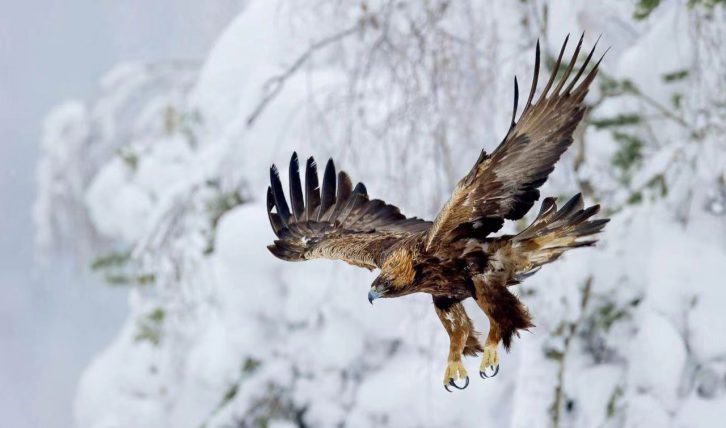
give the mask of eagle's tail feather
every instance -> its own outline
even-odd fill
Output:
[[[596,205],[585,208],[581,194],[577,194],[566,203],[558,210],[554,198],[546,198],[537,217],[532,224],[512,239],[514,249],[518,251],[525,260],[517,270],[519,276],[524,276],[541,266],[557,259],[568,249],[594,245],[597,241],[592,235],[599,233],[610,219],[589,219],[599,212],[600,206]]]

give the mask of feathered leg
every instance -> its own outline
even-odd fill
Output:
[[[483,350],[483,355],[480,367],[480,377],[487,378],[496,376],[499,370],[499,358],[497,350],[499,342],[501,341],[501,330],[499,325],[493,317],[489,316],[487,311],[485,310],[490,323],[490,328]]]
[[[462,304],[451,300],[434,297],[434,301],[436,312],[450,338],[450,346],[445,375],[443,380],[445,389],[450,392],[449,386],[459,389],[464,389],[469,385],[469,380],[466,369],[462,363],[462,354],[467,355],[477,355],[482,350],[478,340],[476,331],[473,330],[473,325]],[[454,381],[458,379],[464,379],[464,385],[460,387]]]
[[[527,310],[517,297],[506,289],[505,282],[497,281],[497,274],[487,274],[487,275],[475,277],[474,281],[476,289],[476,300],[481,309],[485,312],[490,322],[490,330],[483,351],[483,356],[480,368],[480,377],[485,378],[496,376],[499,370],[499,358],[497,350],[498,344],[502,340],[505,350],[509,350],[513,336],[521,329],[527,329],[534,326],[531,322],[531,318]]]

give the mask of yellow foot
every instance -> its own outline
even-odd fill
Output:
[[[497,351],[497,344],[486,344],[484,348],[482,361],[480,367],[480,377],[484,378],[484,379],[493,377],[497,375],[499,370],[499,359]]]
[[[449,361],[445,372],[444,383],[444,387],[448,392],[452,392],[449,388],[450,386],[461,390],[465,389],[469,383],[469,378],[466,370],[464,366],[461,361]],[[464,385],[460,387],[454,381],[458,379],[464,379]]]

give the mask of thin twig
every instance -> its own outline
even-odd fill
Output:
[[[648,95],[642,92],[637,88],[633,88],[633,94],[635,95],[648,104],[653,107],[666,117],[671,119],[683,127],[690,131],[695,133],[695,129],[684,119]]]
[[[254,110],[248,117],[246,122],[248,127],[253,125],[256,120],[265,109],[270,102],[280,93],[288,79],[301,68],[316,51],[325,47],[355,33],[361,28],[361,24],[358,24],[345,30],[322,39],[314,43],[302,54],[282,73],[269,79],[263,86],[265,95]]]
[[[565,395],[563,389],[566,357],[570,349],[572,340],[576,335],[579,327],[584,320],[588,303],[591,295],[593,278],[590,275],[586,280],[583,290],[580,305],[580,313],[576,321],[569,325],[569,330],[564,339],[564,345],[559,369],[557,375],[557,384],[555,388],[555,399],[552,405],[552,421],[555,428],[560,427],[560,415],[563,399]]]

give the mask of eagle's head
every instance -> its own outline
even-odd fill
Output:
[[[405,248],[399,248],[392,251],[385,260],[382,266],[380,274],[374,281],[368,294],[369,303],[372,303],[375,299],[383,297],[396,297],[407,294],[411,291],[411,287],[415,278],[415,273],[413,256],[409,250]]]

